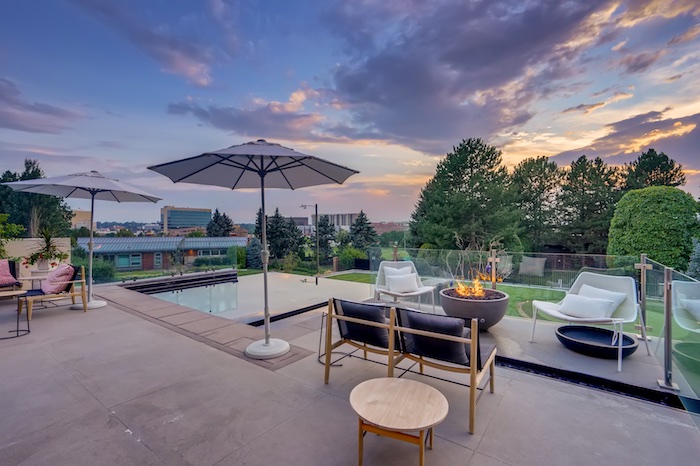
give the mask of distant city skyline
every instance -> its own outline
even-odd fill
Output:
[[[22,171],[24,158],[37,159],[47,177],[94,170],[147,190],[164,201],[147,205],[100,203],[95,221],[157,222],[163,205],[218,209],[237,223],[253,223],[260,204],[260,191],[230,191],[220,188],[173,183],[145,167],[263,138],[361,171],[341,186],[322,186],[294,191],[267,190],[267,210],[291,217],[306,215],[300,205],[318,203],[320,214],[364,211],[372,222],[408,220],[426,181],[434,175],[436,163],[464,138],[478,137],[501,149],[509,169],[527,157],[549,156],[562,167],[584,154],[618,166],[631,161],[652,146],[683,165],[688,183],[683,189],[700,197],[700,2],[693,0],[466,1],[383,0],[319,2],[212,0],[184,1],[37,0],[30,2],[4,2],[0,26],[0,170]],[[89,202],[69,199],[69,206],[89,211]]]

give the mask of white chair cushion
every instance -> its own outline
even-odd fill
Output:
[[[680,299],[681,306],[699,322],[700,322],[700,299]]]
[[[591,298],[605,299],[613,302],[609,312],[605,317],[610,317],[621,304],[627,298],[627,294],[619,292],[616,292],[583,284],[578,293],[579,296],[583,296]]]
[[[415,272],[407,275],[388,276],[386,278],[389,291],[394,292],[402,293],[411,292],[415,292],[419,290]]]
[[[559,312],[566,315],[579,318],[602,318],[609,317],[611,313],[610,310],[614,303],[611,299],[594,298],[573,294],[567,294],[560,304]]]
[[[399,268],[387,267],[383,267],[383,270],[386,277],[397,276],[403,276],[412,273],[411,268],[412,267],[403,267]]]

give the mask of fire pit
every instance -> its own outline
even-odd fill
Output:
[[[479,280],[475,279],[471,287],[455,281],[455,287],[447,288],[440,291],[441,305],[446,315],[466,319],[479,318],[479,328],[483,331],[499,322],[504,316],[507,309],[509,297],[506,293],[496,290],[484,289]]]

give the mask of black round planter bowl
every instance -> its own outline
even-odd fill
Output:
[[[582,354],[594,357],[606,359],[617,359],[618,355],[618,345],[611,345],[613,333],[612,330],[596,327],[573,325],[568,325],[556,328],[556,336],[563,345],[569,349]],[[624,358],[634,353],[638,347],[638,342],[627,335],[623,335],[622,356]]]

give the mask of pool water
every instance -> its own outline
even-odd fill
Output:
[[[220,283],[219,284],[151,294],[151,296],[170,302],[191,308],[202,312],[214,314],[225,314],[221,317],[232,318],[241,317],[235,312],[238,308],[238,291],[237,289],[238,283]]]

